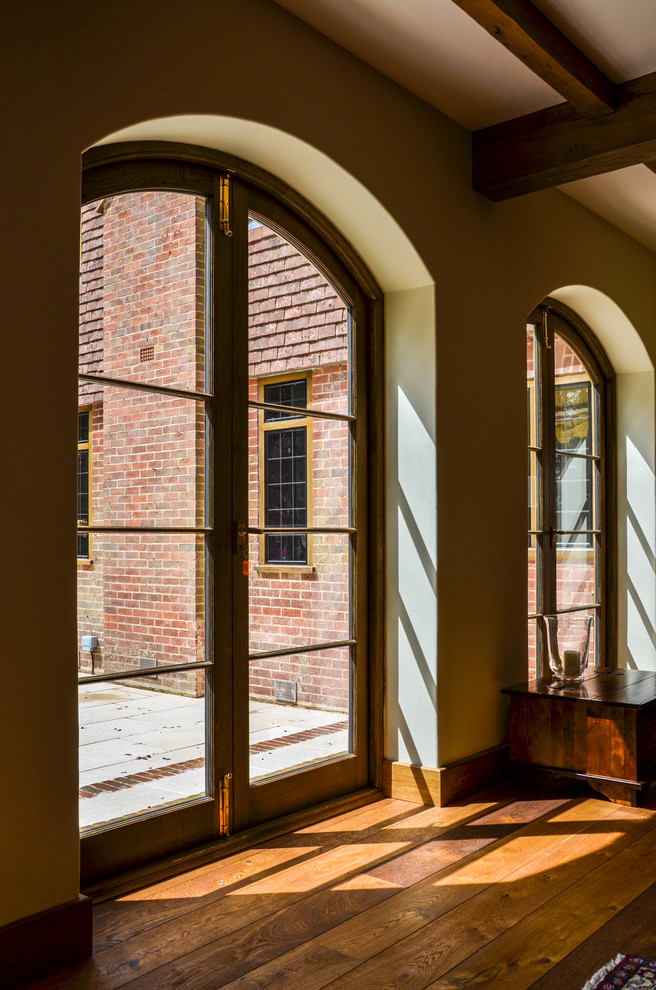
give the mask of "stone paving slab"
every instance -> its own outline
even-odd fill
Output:
[[[344,713],[334,712],[325,712],[318,710],[300,710],[300,717],[290,717],[289,708],[274,715],[266,717],[266,724],[262,725],[259,716],[251,714],[249,739],[251,744],[296,733],[300,730],[312,728],[319,728],[340,723],[347,717]],[[298,714],[293,709],[293,715]]]
[[[173,778],[140,784],[129,790],[102,793],[90,800],[80,800],[80,827],[85,828],[159,808],[170,803],[200,796],[205,793],[205,778],[203,769],[185,773]]]
[[[80,787],[92,785],[97,781],[120,779],[129,775],[171,766],[175,767],[189,760],[204,759],[204,743],[196,746],[185,747],[175,751],[169,750],[158,750],[154,747],[145,748],[141,754],[132,747],[115,762],[87,767],[80,767]]]
[[[162,807],[172,802],[195,798],[205,795],[204,753],[205,699],[184,697],[115,682],[84,684],[80,691],[80,827],[87,828]],[[252,701],[250,707],[251,779],[287,771],[346,752],[348,743],[348,716],[344,713],[307,709],[270,702]]]
[[[271,773],[288,771],[295,768],[299,768],[315,761],[324,759],[347,753],[348,749],[348,732],[344,730],[326,737],[320,742],[316,740],[296,744],[261,754],[251,755],[250,760],[250,767],[251,779],[258,779]]]

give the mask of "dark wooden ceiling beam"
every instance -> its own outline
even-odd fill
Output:
[[[616,104],[615,87],[611,80],[596,66],[528,0],[452,0],[463,10],[573,106],[586,116],[595,117],[607,114],[614,109]]]
[[[656,72],[617,86],[617,110],[613,113],[590,120],[569,104],[564,104],[475,132],[473,136],[473,186],[475,190],[496,201],[641,163],[656,161]]]

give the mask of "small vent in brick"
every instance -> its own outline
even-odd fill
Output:
[[[145,669],[152,668],[157,666],[157,660],[154,658],[142,655],[139,655],[139,669]]]
[[[296,703],[297,697],[297,687],[296,682],[285,680],[274,680],[274,699],[277,701],[282,701]]]
[[[154,346],[148,346],[140,348],[140,362],[146,362],[150,361],[154,359]]]

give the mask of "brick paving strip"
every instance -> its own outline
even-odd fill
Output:
[[[84,786],[79,789],[79,798],[92,798],[104,792],[112,792],[135,786],[140,783],[175,775],[194,769],[201,769],[206,762],[203,756],[162,767],[146,770]],[[249,746],[249,753],[260,753],[297,743],[301,743],[325,735],[348,729],[348,719],[330,725],[326,725],[259,742]]]

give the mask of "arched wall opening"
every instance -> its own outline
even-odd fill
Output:
[[[618,666],[644,670],[656,670],[656,577],[654,567],[656,555],[655,406],[654,369],[641,338],[619,306],[606,295],[588,286],[570,285],[551,292],[549,296],[566,304],[580,316],[601,343],[616,373],[617,443],[617,568]]]
[[[385,759],[437,767],[437,613],[436,582],[437,527],[436,521],[435,350],[435,285],[426,266],[400,225],[369,191],[335,161],[307,143],[283,131],[249,120],[214,115],[187,115],[145,121],[105,136],[97,145],[142,141],[175,142],[218,150],[239,157],[270,172],[306,198],[331,221],[348,240],[370,270],[385,296],[385,355],[386,561]]]

